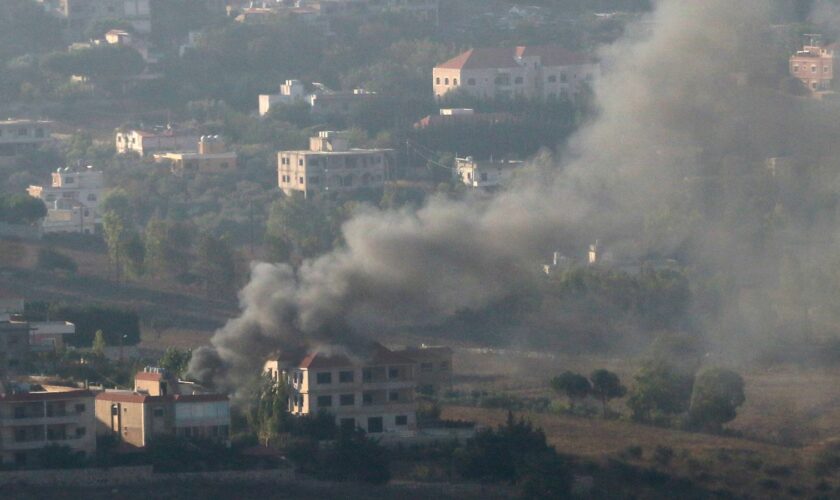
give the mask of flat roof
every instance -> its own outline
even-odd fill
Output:
[[[373,154],[391,152],[395,150],[391,149],[349,149],[342,151],[323,151],[301,150],[291,150],[278,152],[278,154],[296,154],[319,155],[327,156],[344,155],[354,155],[359,156],[367,154]]]

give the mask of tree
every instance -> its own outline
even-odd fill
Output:
[[[115,211],[108,211],[104,213],[103,222],[103,230],[111,261],[114,266],[115,277],[119,282],[122,272],[122,260],[124,251],[124,247],[128,236],[125,220]]]
[[[266,238],[273,249],[274,258],[280,261],[285,261],[291,258],[298,258],[314,256],[328,250],[332,245],[335,235],[326,207],[318,201],[308,200],[298,196],[289,196],[277,201],[272,205],[267,225]]]
[[[635,377],[635,383],[629,395],[628,404],[633,413],[633,419],[640,421],[651,421],[658,417],[664,417],[671,416],[685,412],[688,408],[694,381],[693,375],[685,373],[667,362],[660,360],[652,360],[644,364],[639,372]]]
[[[567,371],[559,376],[552,379],[550,385],[555,392],[566,395],[569,401],[571,408],[574,409],[576,403],[587,397],[591,391],[591,386],[589,380],[582,375]]]
[[[46,216],[47,210],[46,206],[42,200],[23,194],[14,194],[5,196],[0,195],[0,220],[12,224],[31,224],[41,219]]]
[[[150,272],[159,277],[168,278],[182,276],[189,268],[190,258],[189,251],[192,244],[192,228],[186,224],[170,222],[154,218],[147,223],[145,234],[145,249],[146,267]]]
[[[604,369],[600,369],[594,371],[590,376],[592,387],[591,391],[594,396],[601,400],[602,404],[603,416],[607,417],[607,404],[609,400],[624,397],[628,390],[621,384],[620,379],[617,374],[608,371]]]
[[[703,371],[696,379],[691,398],[689,413],[689,419],[692,426],[714,432],[720,432],[724,424],[734,419],[737,414],[737,408],[745,402],[744,381],[739,374],[731,370],[719,368],[713,368]]]
[[[362,481],[375,484],[385,484],[391,479],[390,462],[386,450],[375,440],[367,436],[363,430],[357,428],[342,432],[333,448],[326,450],[323,457],[318,465],[317,474],[323,479],[335,481]]]
[[[196,265],[195,270],[204,284],[206,294],[215,295],[227,293],[233,288],[235,277],[235,263],[233,251],[225,238],[217,238],[211,235],[205,234],[199,237],[196,252]]]
[[[123,250],[125,269],[128,275],[134,278],[138,278],[144,274],[145,270],[145,246],[141,235],[133,231],[126,239],[123,246]]]
[[[77,269],[77,266],[74,260],[68,256],[53,249],[49,248],[41,248],[38,253],[37,266],[42,269],[49,271],[53,271],[57,270],[64,271],[71,273],[75,273]]]
[[[158,363],[160,367],[165,369],[173,374],[177,377],[183,377],[186,373],[192,354],[192,350],[183,350],[173,347],[168,347]]]
[[[104,351],[107,346],[104,334],[102,330],[97,330],[95,334],[94,339],[92,345],[92,353],[99,357],[104,357]]]

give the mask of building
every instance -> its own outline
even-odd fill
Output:
[[[127,154],[134,153],[141,156],[150,155],[157,152],[188,151],[194,151],[199,140],[198,136],[191,132],[179,131],[169,127],[157,127],[151,130],[129,129],[118,129],[115,136],[117,154]]]
[[[316,89],[312,94],[306,94],[305,86],[300,80],[287,80],[280,88],[280,92],[276,94],[260,94],[258,100],[259,116],[266,116],[274,106],[306,102],[309,106],[312,114],[319,117],[336,116],[347,116],[355,106],[375,99],[377,94],[361,88],[345,91],[338,91],[332,90],[319,83],[313,83]]]
[[[170,436],[189,439],[211,440],[229,444],[230,414],[230,402],[226,395],[208,392],[195,384],[179,380],[160,368],[149,367],[136,374],[134,390],[107,390],[98,394],[95,401],[96,431],[97,436],[115,436],[124,451],[143,449],[158,436]]]
[[[414,360],[401,353],[392,351],[379,344],[375,343],[368,347],[364,355],[314,352],[295,363],[273,358],[265,364],[264,371],[277,382],[287,384],[289,388],[289,411],[295,415],[310,415],[325,411],[335,416],[336,424],[349,429],[359,427],[371,434],[401,436],[416,432],[416,410]]]
[[[0,463],[19,466],[37,465],[37,454],[43,448],[49,445],[67,446],[83,457],[92,457],[96,450],[94,407],[94,396],[89,390],[64,387],[6,383],[0,385]]]
[[[118,29],[112,29],[105,33],[104,38],[105,42],[111,45],[116,45],[128,47],[134,49],[142,56],[144,61],[148,64],[155,64],[159,61],[155,55],[151,53],[148,44],[143,40],[135,37],[127,31]]]
[[[89,167],[74,169],[68,167],[60,168],[53,172],[51,186],[41,186],[31,185],[27,190],[29,195],[43,200],[47,207],[47,216],[42,223],[44,233],[54,233],[65,232],[89,234],[94,234],[101,223],[101,216],[98,210],[98,206],[102,198],[104,190],[104,180],[103,173]]]
[[[128,22],[137,33],[146,34],[151,33],[151,0],[59,0],[58,7],[53,12],[64,19],[70,32],[77,37],[83,35],[87,28],[97,22],[113,20]]]
[[[328,194],[334,192],[344,192],[362,189],[381,189],[387,177],[393,149],[351,149],[345,136],[339,132],[325,131],[310,139],[310,149],[306,151],[282,151],[278,153],[278,186],[288,195],[297,192],[306,196]]]
[[[456,178],[466,185],[473,188],[493,188],[501,186],[510,181],[514,175],[516,170],[523,166],[523,161],[513,161],[507,160],[495,161],[491,159],[486,161],[475,160],[472,156],[464,158],[456,158]]]
[[[414,128],[420,130],[430,128],[449,126],[477,125],[479,124],[490,125],[494,125],[514,122],[518,120],[510,113],[476,113],[473,109],[467,108],[441,108],[438,115],[429,115],[423,118],[414,124]]]
[[[76,329],[73,323],[65,321],[46,321],[44,322],[30,322],[29,339],[30,350],[33,352],[52,352],[63,349],[66,344],[65,337],[75,334]]]
[[[414,371],[417,391],[426,394],[438,394],[444,391],[451,389],[453,380],[453,351],[450,347],[421,345],[420,347],[410,347],[396,352],[413,360],[415,364]]]
[[[835,62],[835,52],[838,44],[823,45],[820,35],[806,35],[808,39],[803,48],[790,57],[790,75],[797,79],[814,94],[824,93],[833,90],[833,69]]]
[[[198,152],[180,152],[158,153],[154,154],[155,161],[159,163],[166,162],[170,164],[172,172],[179,175],[199,173],[206,174],[226,173],[237,169],[237,152],[226,151],[225,141],[217,135],[213,136],[201,136],[198,142]]]
[[[28,322],[17,319],[20,317],[7,315],[0,316],[0,382],[21,372],[25,366],[29,358],[30,348],[29,342],[30,326]]]
[[[0,121],[0,165],[7,165],[16,161],[23,155],[29,154],[42,146],[51,142],[51,130],[52,122],[36,120],[12,119]]]
[[[451,92],[462,92],[472,96],[491,99],[498,98],[522,97],[535,99],[574,98],[585,86],[590,85],[600,74],[600,65],[588,56],[555,46],[520,46],[507,48],[479,48],[471,49],[433,68],[433,85],[435,97],[441,98]]]

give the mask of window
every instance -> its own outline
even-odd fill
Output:
[[[564,73],[560,73],[560,81],[564,83],[567,82],[567,75]]]
[[[164,417],[165,413],[165,409],[161,407],[157,407],[159,408],[154,408],[153,412],[153,416],[156,417],[161,418],[159,417]]]
[[[510,85],[510,75],[508,74],[501,74],[495,77],[494,83],[497,85]]]
[[[421,372],[432,372],[433,370],[433,364],[431,363],[421,363],[421,364],[420,368]]]
[[[363,393],[363,404],[364,406],[368,406],[373,404],[373,394],[370,392],[367,392]]]
[[[86,434],[86,428],[84,427],[80,427],[76,428],[75,433],[76,438],[81,438],[85,436]]]
[[[70,176],[66,176],[64,182],[66,184],[73,184],[75,181],[74,177]]]
[[[408,417],[405,415],[399,415],[395,417],[395,425],[400,426],[406,426],[408,423]]]
[[[444,80],[444,84],[447,85],[449,85],[449,78],[445,78]]]
[[[390,402],[395,402],[399,401],[399,392],[397,391],[390,391],[389,394],[388,398]]]
[[[328,395],[323,395],[325,396],[318,396],[317,399],[317,406],[320,407],[331,407],[332,405],[332,396]]]
[[[81,414],[85,412],[86,408],[85,404],[81,403],[75,405],[75,411],[77,414]]]
[[[95,194],[91,193],[87,195],[87,201],[96,201],[97,198]]]
[[[441,80],[440,77],[437,77],[436,80],[436,84],[439,85],[441,84]]]
[[[472,86],[476,85],[476,80],[473,78],[469,78],[467,82],[468,84],[468,85]]]
[[[26,418],[26,412],[25,407],[21,406],[19,406],[14,408],[14,418],[17,419],[21,419]]]
[[[830,67],[828,66],[824,66],[823,69],[824,73],[829,73],[830,69]]]
[[[354,372],[352,371],[340,371],[339,374],[339,382],[342,383],[352,383],[354,380]]]
[[[811,67],[811,71],[812,73],[816,73],[817,71],[817,67],[816,65],[812,65]]]
[[[548,78],[548,82],[550,83],[554,83],[558,80],[557,79],[556,75],[550,75]]]
[[[340,406],[353,406],[355,403],[355,395],[353,394],[343,394],[341,395],[340,396]]]
[[[398,367],[389,367],[388,372],[388,378],[390,379],[394,379],[399,378],[400,374],[399,369]]]
[[[799,66],[800,65],[796,64],[794,65],[793,66],[793,71],[794,73],[799,72]]]
[[[15,428],[15,441],[18,442],[24,442],[27,440],[27,436],[26,429],[17,428],[16,430]]]
[[[331,372],[321,372],[317,373],[316,378],[317,384],[331,384],[332,379],[331,376]]]
[[[459,79],[455,78],[453,80],[453,85],[457,86],[458,84],[458,80]]]
[[[363,371],[363,382],[367,383],[372,381],[372,370],[369,368],[364,368]]]
[[[515,84],[523,84],[523,77],[516,77],[515,80]]]
[[[227,169],[229,165],[228,164],[227,162],[223,162],[220,164],[220,168],[225,169]]]
[[[304,162],[302,158],[301,157],[298,161],[298,165],[300,166],[303,166]]]
[[[118,416],[119,414],[119,405],[117,404],[112,404],[111,409],[111,415],[114,416]]]
[[[383,433],[383,421],[382,417],[368,417],[368,433]]]
[[[310,184],[316,185],[320,183],[320,177],[318,176],[311,176],[309,180]]]
[[[19,136],[23,137],[28,135],[28,129],[24,128],[20,128],[18,131],[18,136]]]

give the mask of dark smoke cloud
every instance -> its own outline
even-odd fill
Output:
[[[668,253],[689,241],[698,241],[691,255],[702,265],[724,265],[745,236],[729,223],[695,214],[717,200],[694,200],[686,187],[714,176],[737,176],[740,165],[804,148],[821,147],[804,104],[788,102],[766,85],[737,83],[764,75],[768,61],[763,57],[767,27],[775,9],[769,0],[740,0],[664,1],[658,2],[654,12],[618,42],[602,51],[604,76],[597,84],[598,117],[577,134],[562,162],[540,157],[513,187],[492,197],[477,195],[457,202],[438,196],[416,211],[382,211],[371,209],[352,218],[342,228],[345,246],[305,263],[296,271],[286,265],[255,264],[251,281],[240,294],[242,315],[221,328],[212,338],[212,348],[197,350],[190,367],[193,377],[228,387],[257,368],[275,350],[297,351],[318,343],[343,344],[352,342],[352,332],[441,323],[464,309],[478,310],[534,283],[534,266],[559,246],[586,243],[598,237],[631,254]],[[671,223],[662,237],[638,242],[639,228],[660,211],[683,211],[684,224]]]

